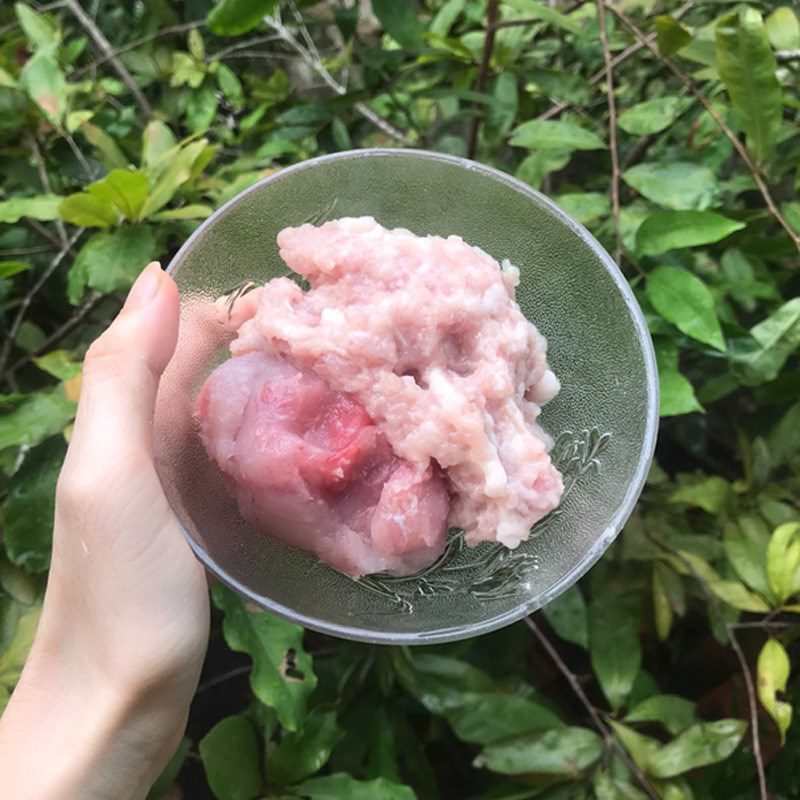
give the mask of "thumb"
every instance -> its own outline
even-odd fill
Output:
[[[121,455],[150,455],[152,448],[152,419],[159,379],[175,349],[177,338],[179,314],[179,294],[173,279],[162,271],[158,263],[154,262],[146,267],[135,282],[121,311],[109,328],[91,345],[85,359],[80,401],[70,448],[84,454],[95,462],[109,465],[118,461]]]

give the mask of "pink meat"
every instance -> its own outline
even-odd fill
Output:
[[[310,551],[335,568],[353,576],[385,571],[407,575],[431,564],[443,550],[449,501],[441,471],[433,462],[421,467],[397,456],[362,405],[309,370],[296,368],[287,357],[251,352],[227,360],[213,372],[202,387],[195,406],[206,451],[229,477],[242,515],[253,526],[288,543]]]

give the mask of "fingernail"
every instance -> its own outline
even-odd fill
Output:
[[[152,262],[142,271],[132,287],[127,297],[125,304],[125,308],[130,309],[135,309],[140,308],[155,298],[160,287],[162,274],[162,270],[157,262]]]

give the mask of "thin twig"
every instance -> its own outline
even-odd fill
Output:
[[[235,668],[208,680],[198,685],[195,694],[198,694],[236,677],[250,673],[252,670],[252,664]]]
[[[3,250],[0,250],[0,257],[4,258],[38,254],[39,253],[51,251],[54,246],[44,245],[37,246],[22,248],[15,248]]]
[[[59,249],[63,246],[59,239],[50,232],[46,227],[36,220],[29,217],[23,217],[21,221],[24,225],[37,234],[51,243],[55,248]]]
[[[106,37],[94,21],[86,12],[77,0],[65,0],[65,4],[110,62],[122,81],[131,93],[145,118],[149,119],[152,115],[152,110],[147,99],[131,74],[114,53],[114,49]]]
[[[765,770],[761,749],[759,729],[758,709],[755,688],[751,672],[744,653],[736,637],[736,625],[725,620],[718,600],[695,570],[691,562],[678,551],[649,531],[645,533],[652,542],[679,562],[696,581],[706,600],[709,609],[718,623],[726,632],[737,657],[745,684],[748,702],[753,753],[758,779],[760,800],[769,800],[766,783]]]
[[[532,618],[528,617],[523,621],[534,634],[556,667],[569,684],[574,693],[589,714],[595,726],[602,736],[607,747],[613,748],[620,758],[628,768],[647,796],[652,800],[660,800],[660,795],[644,774],[635,763],[627,751],[619,742],[605,723],[597,709],[588,698],[576,675],[567,666],[554,646]]]
[[[80,149],[75,141],[73,136],[67,132],[63,132],[62,135],[67,142],[74,155],[79,162],[87,177],[90,181],[94,181],[97,174],[96,170],[92,169],[83,153]]]
[[[481,59],[475,82],[475,91],[479,93],[485,92],[487,87],[491,59],[493,53],[499,15],[499,0],[488,0],[487,9],[487,21]],[[467,154],[470,159],[475,159],[479,127],[483,115],[478,112],[478,108],[476,103],[476,112],[470,122],[467,140]]]
[[[709,101],[698,89],[690,78],[669,59],[662,56],[659,51],[631,19],[607,0],[602,0],[606,9],[614,15],[646,48],[680,80],[701,104],[730,142],[752,175],[760,191],[771,214],[786,232],[800,253],[800,235],[795,232],[779,209],[758,167],[752,159],[746,148]]]
[[[36,162],[39,178],[43,188],[47,194],[53,194],[51,182],[47,170],[45,161],[39,144],[36,138],[31,132],[26,133],[26,139]],[[66,229],[62,220],[58,218],[55,222],[58,233],[61,247],[65,245],[68,239]]]
[[[297,53],[310,68],[319,75],[326,85],[339,95],[347,94],[347,88],[335,79],[320,60],[316,58],[304,47],[300,43],[281,21],[278,14],[274,17],[264,16],[264,22],[290,47]],[[405,134],[373,111],[364,102],[355,102],[353,107],[364,117],[389,137],[405,145],[411,144]]]
[[[779,50],[775,52],[776,60],[780,61],[784,61],[800,59],[800,49],[793,49],[789,50]]]
[[[622,240],[620,222],[620,209],[619,188],[620,178],[619,157],[617,143],[617,125],[616,104],[614,95],[613,68],[611,55],[607,36],[604,0],[597,0],[599,32],[605,62],[606,80],[606,94],[609,118],[608,126],[609,134],[609,146],[611,158],[612,170],[610,189],[609,193],[614,224],[615,243],[614,258],[615,262],[620,266],[622,255]]]
[[[258,44],[268,43],[277,39],[276,35],[272,34],[268,34],[257,37],[254,37],[243,41],[237,42],[214,53],[206,56],[205,61],[208,62],[221,59],[232,53],[239,51]]]
[[[66,243],[35,282],[22,300],[17,313],[9,329],[0,354],[0,374],[2,374],[12,349],[14,340],[25,318],[27,311],[35,297],[44,284],[55,271],[83,232],[83,228],[79,228]]]
[[[184,32],[200,27],[204,24],[204,19],[191,22],[173,25],[155,31],[112,50],[93,62],[77,69],[70,74],[70,79],[77,79],[87,72],[97,68],[108,61],[161,37]]]

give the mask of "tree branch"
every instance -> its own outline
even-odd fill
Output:
[[[475,91],[479,93],[485,92],[487,87],[491,58],[493,53],[499,14],[499,0],[488,0],[487,11],[487,21],[481,59],[475,83]],[[467,140],[467,154],[470,159],[474,159],[476,154],[478,133],[482,116],[476,111],[470,122]]]
[[[691,562],[680,553],[647,530],[646,535],[653,543],[680,563],[695,580],[706,599],[708,607],[717,622],[726,632],[737,657],[745,684],[748,702],[753,753],[758,779],[760,800],[770,800],[766,784],[765,770],[760,741],[758,711],[755,688],[751,672],[744,653],[736,635],[736,625],[725,620],[718,600],[695,570]]]
[[[600,714],[587,696],[577,677],[567,666],[554,646],[535,622],[532,617],[528,617],[523,620],[527,626],[533,633],[558,670],[568,683],[573,692],[589,714],[595,726],[602,736],[607,748],[613,748],[647,795],[652,800],[660,800],[661,796],[648,779],[635,763],[627,751],[619,742],[605,723]]]
[[[38,278],[22,300],[17,313],[10,327],[0,352],[0,374],[2,374],[7,363],[16,336],[24,320],[31,303],[44,284],[55,271],[83,232],[83,228],[79,228],[65,244]]]
[[[761,193],[770,212],[774,218],[787,233],[800,253],[800,236],[793,229],[779,209],[759,169],[742,143],[720,115],[689,77],[670,60],[662,56],[658,50],[631,19],[607,0],[602,0],[606,9],[611,13],[662,63],[680,80],[701,104],[733,146],[735,150],[751,173]]]
[[[620,177],[619,158],[617,143],[617,125],[616,104],[614,95],[613,66],[607,36],[604,0],[597,0],[599,32],[605,63],[606,85],[606,94],[609,118],[608,126],[612,173],[609,193],[614,224],[615,242],[614,259],[617,264],[621,266],[622,250],[622,241],[620,225],[620,211],[619,188]]]
[[[148,101],[131,74],[114,53],[114,50],[106,37],[93,20],[85,11],[77,0],[64,0],[64,4],[71,12],[111,63],[120,78],[133,96],[146,120],[152,116],[152,110]]]
[[[53,194],[51,182],[47,170],[45,161],[39,144],[35,136],[31,133],[27,131],[26,136],[27,142],[36,162],[39,177],[42,187],[47,194]],[[57,219],[55,223],[58,233],[61,247],[65,246],[68,239],[65,226],[61,219]]]

